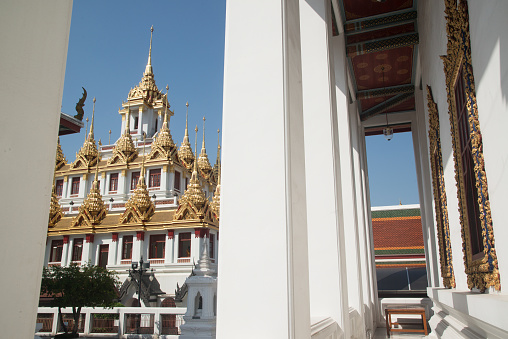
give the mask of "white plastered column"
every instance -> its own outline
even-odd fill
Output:
[[[222,187],[221,206],[221,230],[218,305],[217,338],[310,338],[310,324],[308,279],[305,174],[302,104],[299,7],[297,0],[271,0],[248,2],[241,0],[230,0],[226,6],[226,33],[224,78]],[[268,192],[261,209],[257,195],[247,194],[252,188],[253,182],[258,192]]]
[[[423,90],[415,87],[415,112],[412,118],[411,124],[413,144],[415,159],[415,165],[417,177],[421,216],[422,228],[426,260],[428,286],[436,287],[441,285],[440,272],[438,239],[437,239],[434,215],[433,210],[433,191],[428,145],[428,137],[426,125],[427,117],[425,113],[424,104],[425,106]]]
[[[329,51],[330,47],[331,29],[328,25],[331,15],[329,2],[322,0],[300,0],[300,7],[302,58],[303,105],[305,132],[305,157],[307,204],[309,263],[310,312],[312,318],[330,317],[335,320],[341,329],[347,332],[348,320],[348,311],[347,293],[342,293],[347,287],[344,257],[344,238],[339,235],[340,221],[339,207],[341,203],[340,180],[340,165],[338,149],[338,132],[336,98],[333,66],[344,68],[343,60],[339,60],[339,65],[334,65],[335,61]]]

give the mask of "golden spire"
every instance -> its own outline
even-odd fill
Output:
[[[153,72],[151,62],[151,53],[152,47],[153,29],[153,25],[152,25],[150,30],[151,32],[150,43],[148,61],[145,70],[145,74],[153,74]]]
[[[82,147],[76,155],[76,159],[71,166],[72,169],[76,168],[85,167],[89,168],[94,165],[96,161],[99,161],[99,155],[94,137],[93,126],[94,128],[94,118],[95,104],[96,100],[94,96],[93,103],[93,110],[91,123],[91,127],[87,137]]]
[[[220,216],[220,199],[221,181],[221,177],[220,156],[220,144],[218,144],[217,157],[216,166],[217,164],[217,184],[213,199],[211,203],[212,207],[216,214],[217,218],[221,217]],[[218,130],[219,134],[220,130]]]
[[[173,218],[175,220],[198,220],[202,222],[214,223],[218,223],[216,215],[213,211],[200,183],[198,176],[198,170],[197,161],[194,161],[193,170],[190,182],[187,189],[179,201],[179,206]],[[196,125],[195,129],[196,133],[195,148],[197,149],[197,133],[198,129]],[[196,154],[197,157],[197,150]]]
[[[158,134],[154,141],[152,142],[150,154],[148,156],[148,160],[154,159],[161,158],[165,159],[169,161],[171,165],[178,160],[176,155],[177,151],[175,143],[173,141],[168,125],[168,107],[166,104],[164,117],[164,121]],[[166,86],[166,94],[165,99],[168,95],[169,86]]]
[[[206,199],[205,193],[203,191],[198,178],[197,167],[197,161],[194,162],[193,170],[190,182],[186,191],[185,191],[183,199],[187,199],[199,209],[204,203]],[[196,154],[197,158],[197,137],[198,127],[196,126],[195,130],[196,134],[195,144]]]
[[[120,223],[137,222],[143,222],[148,221],[153,214],[154,214],[155,206],[149,195],[145,181],[145,169],[144,165],[145,155],[145,137],[143,134],[143,153],[142,164],[140,174],[136,188],[126,204],[126,209],[120,219]]]
[[[210,176],[212,169],[208,157],[206,153],[205,142],[205,117],[203,117],[203,138],[202,147],[200,155],[198,159],[198,164],[200,172],[200,173],[204,178],[208,180]]]
[[[87,197],[79,208],[79,212],[77,216],[73,219],[72,226],[87,226],[91,227],[98,224],[105,218],[107,211],[105,204],[100,193],[98,178],[98,170],[99,166],[97,160],[96,166],[95,175],[90,192]]]
[[[130,103],[128,100],[127,104],[128,104],[126,115],[126,120],[124,133],[121,136],[117,141],[115,147],[114,147],[112,156],[108,160],[108,165],[117,163],[121,163],[126,164],[134,160],[138,154],[133,142],[132,137],[130,133],[130,122],[129,124],[130,116],[129,117],[130,109]]]
[[[66,160],[63,153],[60,143],[60,140],[58,136],[56,155],[55,166],[55,171],[60,169],[60,168],[66,164]]]
[[[178,155],[180,160],[185,167],[189,170],[191,169],[195,158],[194,154],[191,148],[190,141],[189,143],[188,122],[188,110],[189,104],[187,101],[186,106],[187,107],[186,114],[186,122],[185,133],[183,141],[178,151]]]
[[[62,211],[56,192],[55,184],[53,182],[50,208],[48,226],[50,227],[54,227],[57,222],[61,219],[63,215]]]
[[[135,88],[131,89],[128,95],[128,100],[141,99],[152,108],[155,102],[161,100],[163,96],[162,92],[158,89],[155,83],[153,71],[151,61],[151,56],[153,33],[153,25],[150,30],[151,31],[150,46],[149,51],[148,62],[146,66],[140,83]]]

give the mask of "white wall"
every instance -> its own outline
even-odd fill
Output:
[[[0,56],[0,73],[3,79],[0,85],[0,99],[2,103],[2,131],[0,138],[2,161],[0,168],[0,186],[2,190],[0,205],[2,220],[0,230],[0,256],[12,270],[1,280],[0,289],[4,291],[0,312],[2,338],[28,338],[34,335],[35,323],[46,240],[49,206],[63,88],[72,6],[72,1],[34,1],[17,0],[1,2],[0,41],[3,50]],[[14,115],[6,112],[19,112]]]
[[[506,226],[508,198],[507,194],[508,186],[508,136],[505,129],[508,124],[508,106],[507,102],[508,90],[508,22],[506,18],[508,11],[508,2],[500,0],[490,0],[487,6],[473,1],[469,2],[472,61],[476,87],[476,91],[480,125],[482,137],[489,196],[499,267],[501,284],[508,282],[508,247],[506,243],[508,239],[508,230]]]

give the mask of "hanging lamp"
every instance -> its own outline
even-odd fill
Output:
[[[393,130],[390,126],[389,128],[388,120],[388,116],[387,118],[388,113],[387,112],[385,113],[386,119],[386,126],[383,130],[383,134],[386,140],[389,141],[393,138]],[[384,92],[383,96],[384,101],[386,101],[385,92],[384,73],[384,66],[381,67],[382,74],[383,88],[383,92]]]

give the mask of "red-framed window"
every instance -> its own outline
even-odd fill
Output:
[[[456,82],[454,87],[458,129],[460,140],[461,155],[463,172],[462,177],[464,184],[467,214],[470,237],[470,243],[473,256],[479,254],[483,254],[484,247],[478,200],[478,192],[476,186],[476,182],[471,141],[471,134],[468,115],[466,91],[463,76],[463,67],[458,73]]]
[[[63,240],[52,240],[49,263],[50,262],[61,262],[62,258],[63,244]]]
[[[151,188],[155,188],[160,187],[161,169],[151,169],[149,173],[149,187]]]
[[[79,193],[80,181],[80,177],[73,177],[71,183],[71,195],[78,195]]]
[[[133,238],[133,236],[131,235],[125,235],[124,237],[123,235],[122,252],[122,260],[125,260],[132,259]]]
[[[174,189],[178,191],[182,190],[181,189],[181,175],[179,171],[175,171],[174,182]]]
[[[210,258],[214,258],[215,242],[215,236],[214,234],[210,234],[209,237],[209,254]]]
[[[57,179],[55,185],[55,189],[57,197],[62,197],[63,191],[63,179]]]
[[[109,188],[109,192],[116,192],[118,189],[118,173],[111,173],[110,176]]]
[[[166,237],[165,234],[160,234],[156,235],[150,235],[150,239],[149,256],[150,259],[163,259],[165,254],[165,241]]]
[[[109,251],[109,245],[107,244],[103,244],[99,246],[99,255],[98,266],[103,267],[101,268],[106,268],[108,263]]]
[[[179,233],[178,238],[179,236],[178,245],[178,257],[181,258],[190,257],[191,249],[191,232],[181,232],[183,233]]]
[[[72,261],[81,261],[82,256],[83,242],[83,238],[77,238],[73,240],[72,257]]]
[[[131,190],[135,190],[137,186],[139,180],[140,174],[140,172],[138,171],[136,172],[132,172],[131,177],[131,183],[130,188]]]

